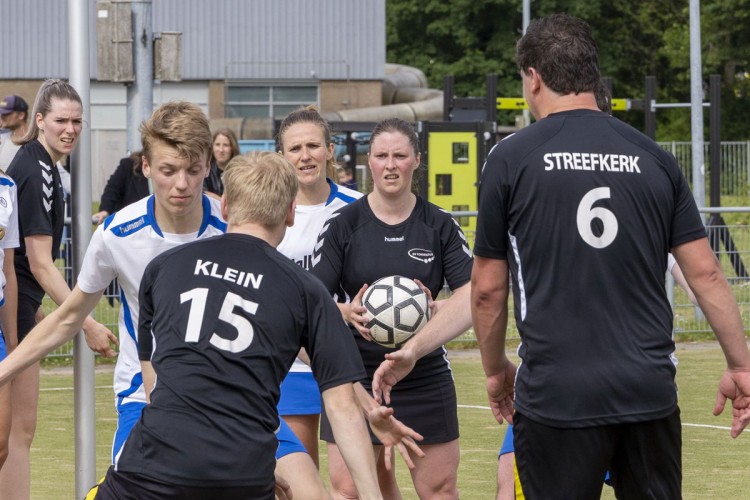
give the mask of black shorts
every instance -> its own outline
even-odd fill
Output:
[[[423,445],[447,443],[459,438],[459,430],[457,412],[457,401],[454,382],[452,378],[448,376],[438,379],[434,379],[428,384],[403,388],[397,384],[392,390],[390,407],[394,408],[394,417],[424,436],[424,440],[418,443]],[[322,414],[320,431],[321,439],[327,442],[335,442],[330,424],[324,408]],[[382,444],[374,435],[370,433],[373,444]],[[371,388],[365,385],[365,389],[371,393]]]
[[[584,500],[600,498],[606,472],[610,471],[610,481],[618,498],[644,498],[681,499],[681,431],[680,412],[677,408],[672,415],[658,420],[582,428],[556,428],[537,423],[517,412],[514,416],[514,441],[519,478],[526,498],[572,498]]]
[[[236,500],[257,499],[274,500],[274,482],[265,487],[203,487],[183,486],[163,483],[141,474],[114,471],[114,467],[110,467],[103,481],[87,495],[86,499],[103,500],[166,500],[170,499],[189,500]]]
[[[18,296],[17,309],[17,328],[18,342],[20,343],[33,328],[36,324],[35,316],[38,309],[41,305],[41,303],[25,295],[19,294]]]

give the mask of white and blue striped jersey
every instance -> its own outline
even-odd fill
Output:
[[[360,192],[335,184],[331,179],[327,179],[331,192],[325,203],[314,205],[296,205],[294,225],[287,230],[284,238],[277,248],[279,252],[291,259],[305,270],[310,270],[313,266],[313,255],[319,234],[331,215],[340,208],[349,204],[363,196]],[[289,372],[310,372],[310,367],[297,358]]]
[[[6,282],[6,278],[2,272],[4,257],[4,249],[18,248],[19,244],[18,213],[17,206],[17,189],[15,183],[7,176],[0,174],[0,281],[0,305],[4,304],[4,290]]]
[[[139,307],[138,294],[143,272],[150,261],[158,255],[181,244],[221,234],[226,231],[226,223],[222,220],[219,202],[203,195],[203,218],[199,231],[186,234],[163,233],[157,223],[154,211],[154,197],[150,196],[142,199],[109,216],[96,230],[87,249],[77,284],[84,293],[96,293],[106,288],[113,279],[117,278],[120,286],[119,338],[120,342],[119,354],[115,369],[114,388],[119,404],[134,402],[146,402],[137,347],[137,331]]]

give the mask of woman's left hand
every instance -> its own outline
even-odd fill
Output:
[[[370,334],[369,328],[366,326],[369,320],[366,315],[367,309],[363,306],[362,299],[364,294],[368,287],[368,285],[364,284],[350,303],[346,304],[344,318],[349,324],[353,325],[363,338],[369,341],[372,341]]]

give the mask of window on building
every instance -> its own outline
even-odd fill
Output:
[[[225,116],[229,118],[236,117],[270,118],[281,119],[289,113],[301,106],[318,103],[318,85],[273,85],[229,84],[226,89]]]

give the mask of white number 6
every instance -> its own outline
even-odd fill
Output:
[[[579,204],[577,212],[577,225],[579,233],[583,240],[592,247],[599,249],[605,248],[613,242],[618,232],[618,223],[614,213],[607,209],[602,207],[591,207],[596,201],[610,198],[610,188],[606,187],[600,187],[592,190],[586,193]],[[591,229],[591,221],[598,218],[603,223],[603,230],[601,236],[596,236]]]

